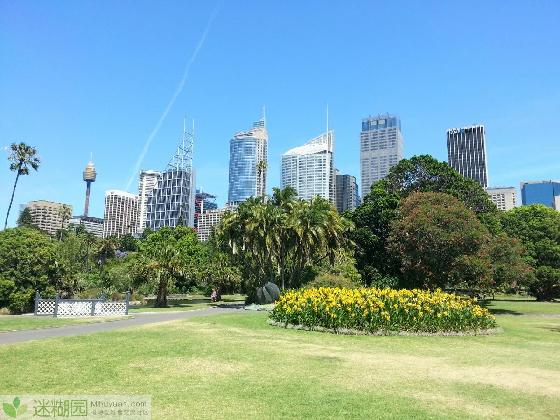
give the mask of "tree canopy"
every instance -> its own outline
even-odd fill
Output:
[[[527,260],[535,269],[535,278],[529,287],[530,293],[540,300],[550,300],[560,297],[560,212],[542,205],[521,206],[501,214],[501,223],[504,231],[511,236],[519,239],[527,251]]]
[[[337,250],[347,244],[347,233],[351,228],[351,223],[338,214],[328,201],[319,197],[315,197],[308,201],[296,199],[296,191],[290,188],[283,189],[274,189],[273,196],[267,201],[261,197],[249,199],[240,205],[238,209],[225,215],[216,232],[218,240],[239,269],[249,288],[263,286],[267,282],[278,283],[282,288],[291,287],[298,287],[313,277],[313,267],[325,259],[334,264]]]

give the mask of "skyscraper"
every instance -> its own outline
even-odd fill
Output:
[[[59,230],[68,228],[72,212],[72,206],[66,204],[41,200],[28,202],[25,208],[27,208],[31,216],[32,224],[47,233],[54,236]]]
[[[202,214],[207,211],[217,209],[216,196],[210,194],[201,190],[197,188],[195,196],[195,209],[194,226],[196,230],[198,227],[198,222]]]
[[[359,204],[359,199],[357,182],[355,177],[351,175],[336,173],[336,208],[341,213],[347,210],[354,210]]]
[[[521,182],[522,205],[542,204],[560,211],[560,181],[551,181],[543,181]]]
[[[490,198],[492,202],[494,202],[499,210],[505,211],[510,210],[516,207],[516,191],[514,187],[498,187],[494,188],[487,188],[486,191]]]
[[[366,118],[362,119],[362,129],[360,137],[360,158],[361,180],[361,191],[364,196],[370,192],[371,185],[375,182],[387,176],[391,167],[395,166],[403,157],[403,138],[401,130],[401,123],[399,117],[387,114],[386,116],[379,115],[375,117],[370,116]]]
[[[165,226],[174,227],[181,224],[189,227],[194,227],[195,193],[195,176],[192,161],[194,129],[190,134],[184,126],[183,133],[175,154],[164,171],[158,179],[157,184],[148,200],[146,227],[155,230]]]
[[[485,129],[483,125],[476,125],[468,127],[447,129],[447,136],[448,160],[449,165],[463,176],[474,180],[480,183],[483,188],[487,188],[488,184],[487,167],[487,157],[485,139]]]
[[[83,216],[88,218],[90,194],[91,183],[96,181],[96,171],[94,165],[91,160],[86,166],[83,172],[83,179],[86,183],[86,192],[84,210]]]
[[[138,213],[138,196],[127,192],[116,190],[108,190],[105,194],[105,207],[104,214],[103,237],[106,238],[112,236],[120,237],[124,235],[136,233]]]
[[[147,215],[148,201],[151,196],[153,191],[156,186],[161,173],[157,171],[149,170],[144,170],[140,172],[139,179],[138,195],[139,199],[138,208],[139,213],[138,220],[138,228],[137,232],[141,233],[145,230]]]
[[[268,135],[264,118],[253,124],[252,130],[237,133],[230,141],[229,182],[228,203],[233,204],[243,202],[249,197],[264,196],[266,192]]]
[[[292,149],[282,155],[281,170],[281,184],[282,188],[291,187],[297,191],[299,199],[310,199],[315,196],[319,196],[329,200],[334,206],[336,184],[333,158],[334,142],[334,134],[333,130],[329,130],[328,132],[312,139],[303,145]]]

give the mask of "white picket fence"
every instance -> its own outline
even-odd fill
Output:
[[[113,316],[128,315],[129,306],[130,292],[126,292],[126,296],[125,301],[106,301],[106,299],[61,299],[58,295],[53,299],[43,299],[38,291],[35,297],[35,308],[34,315],[39,316],[68,317],[97,316]]]

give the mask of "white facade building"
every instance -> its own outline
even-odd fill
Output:
[[[513,187],[499,187],[495,188],[487,188],[486,191],[490,197],[491,201],[495,203],[499,210],[505,211],[510,210],[516,207],[516,189]]]
[[[27,208],[31,216],[33,225],[51,235],[56,235],[59,230],[68,228],[72,212],[72,206],[66,204],[41,200],[40,200],[30,202],[24,207]]]
[[[117,236],[118,237],[129,234],[136,234],[138,215],[138,196],[127,192],[116,190],[108,190],[105,194],[105,205],[104,216],[103,237]]]
[[[322,134],[303,145],[292,149],[283,154],[281,168],[281,184],[282,188],[291,187],[297,191],[299,198],[307,200],[318,195],[330,201],[334,206],[336,197],[335,191],[336,187],[335,169],[333,160],[334,140],[334,133],[332,129],[326,133]]]
[[[158,180],[161,176],[161,172],[150,170],[142,170],[139,176],[138,199],[138,227],[137,232],[141,234],[146,228],[147,211],[148,201],[151,196],[154,189],[157,186]]]
[[[366,196],[370,191],[371,185],[387,176],[391,168],[397,164],[403,157],[404,142],[401,130],[401,123],[399,117],[388,115],[385,116],[379,115],[376,117],[367,117],[362,120],[362,129],[360,137],[360,156],[361,188],[362,196]]]
[[[197,236],[199,241],[204,241],[208,240],[212,231],[220,222],[224,215],[226,211],[230,210],[230,208],[225,208],[223,209],[216,209],[208,210],[200,214],[198,219]]]

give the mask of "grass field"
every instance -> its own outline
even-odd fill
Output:
[[[513,311],[497,315],[504,332],[489,336],[447,337],[400,337],[340,336],[324,333],[287,330],[267,325],[265,313],[247,312],[178,321],[100,334],[18,344],[0,347],[0,388],[4,394],[150,394],[153,400],[153,419],[215,418],[480,418],[555,418],[560,411],[560,305],[520,302],[517,307],[506,300],[490,304],[495,311]]]
[[[120,317],[70,318],[54,318],[51,316],[45,317],[15,315],[0,315],[0,333],[4,332],[43,328],[50,328],[83,323],[105,322],[117,319],[121,319],[125,317]]]

